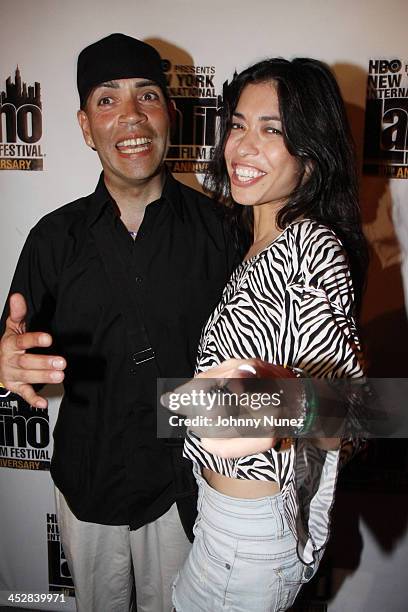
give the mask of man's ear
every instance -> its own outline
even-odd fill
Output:
[[[96,151],[91,132],[89,122],[87,115],[85,111],[81,109],[77,112],[77,116],[78,122],[81,128],[84,139],[86,144],[95,151]]]

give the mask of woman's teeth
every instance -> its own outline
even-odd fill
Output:
[[[243,182],[247,182],[255,178],[258,178],[265,175],[266,173],[253,168],[243,167],[235,167],[234,171],[239,181]]]

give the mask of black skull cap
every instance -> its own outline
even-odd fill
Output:
[[[166,78],[162,68],[162,60],[157,50],[150,45],[142,41],[120,33],[114,33],[88,46],[81,51],[78,57],[77,70],[77,84],[80,100],[80,106],[82,110],[92,89],[104,82],[117,79],[134,78],[144,78],[156,82],[166,95],[167,84]]]

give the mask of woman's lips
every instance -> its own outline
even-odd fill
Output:
[[[237,164],[232,164],[232,168],[233,170],[231,178],[231,182],[235,185],[240,187],[244,187],[252,185],[260,180],[266,173],[253,166],[249,166]]]

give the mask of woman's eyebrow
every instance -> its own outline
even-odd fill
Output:
[[[280,116],[276,115],[263,115],[259,117],[259,120],[264,121],[270,121],[272,120],[281,122],[281,120]],[[244,114],[234,111],[232,115],[241,119],[245,119],[245,118]]]
[[[270,120],[279,121],[280,123],[281,119],[280,116],[276,115],[264,115],[259,117],[259,120],[264,121],[272,121]]]

